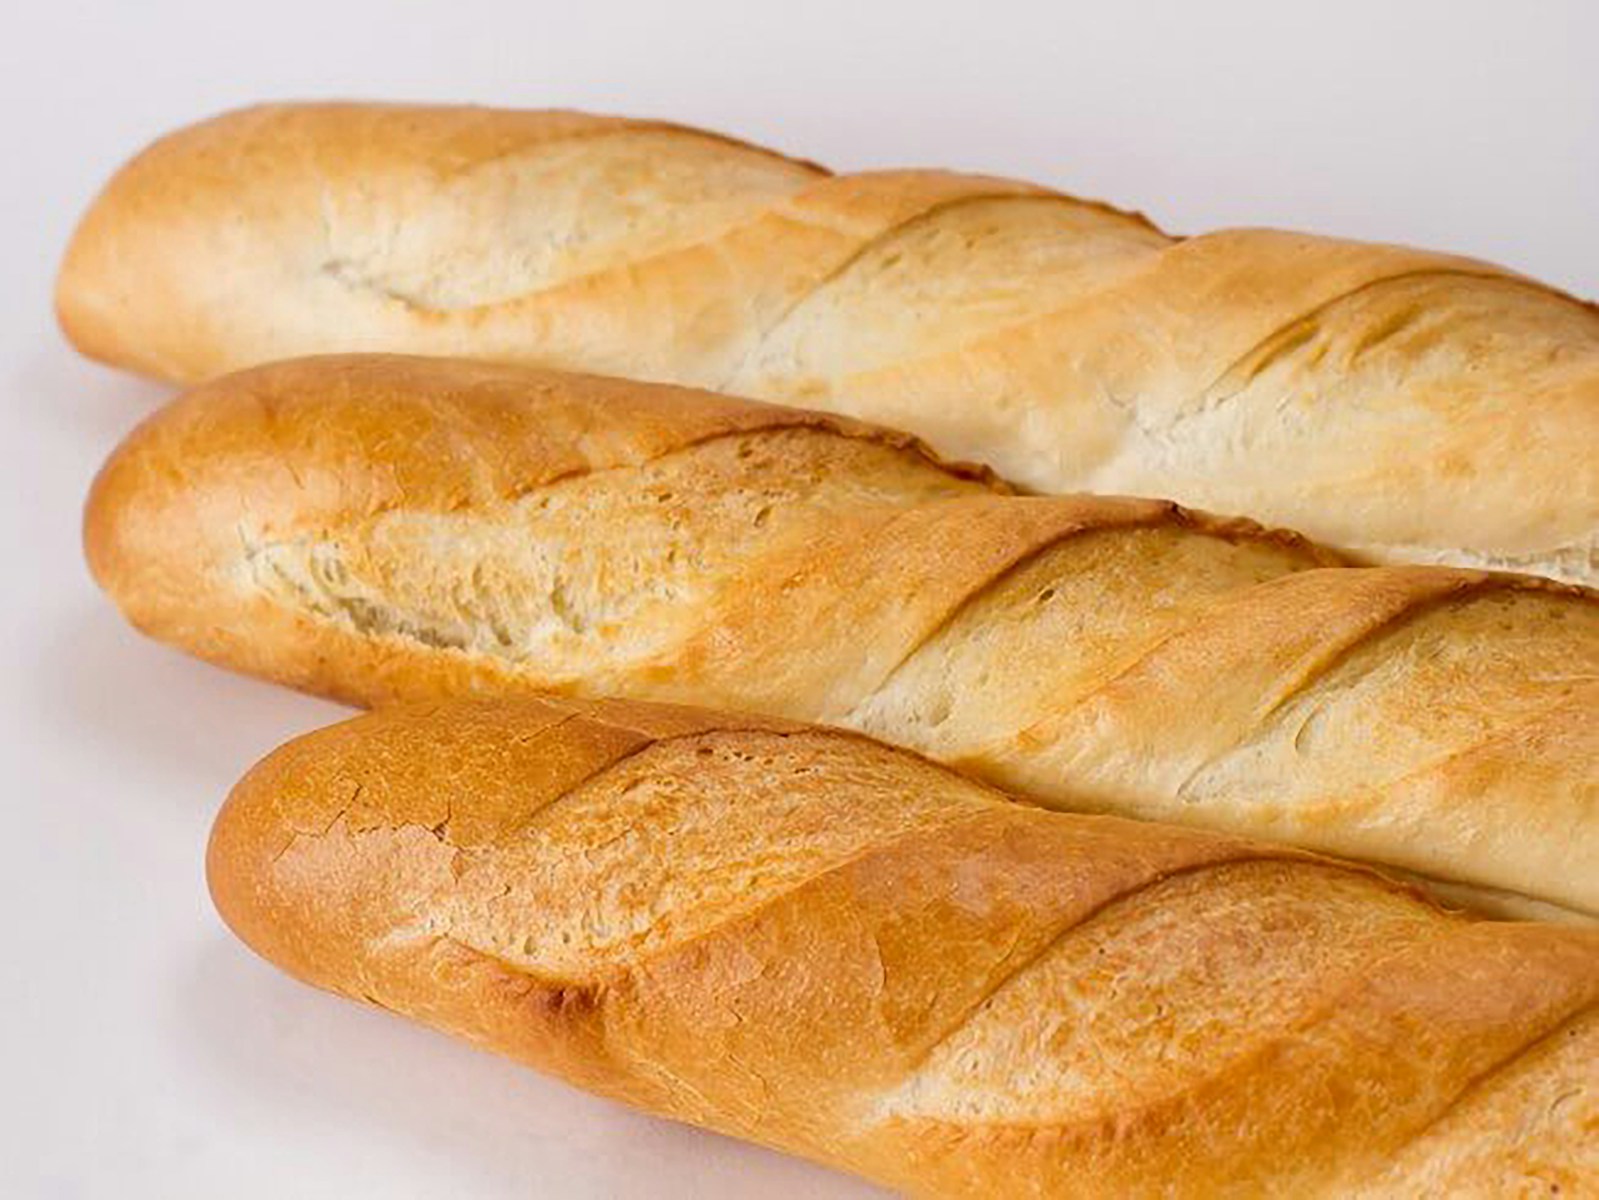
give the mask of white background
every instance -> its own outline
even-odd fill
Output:
[[[1227,224],[1275,224],[1420,244],[1493,258],[1590,296],[1599,291],[1599,6],[1591,2],[1133,4],[760,3],[455,0],[440,4],[127,0],[117,4],[0,0],[0,448],[0,630],[4,638],[0,890],[0,1194],[9,1197],[662,1197],[847,1197],[873,1194],[839,1175],[625,1112],[392,1019],[298,988],[233,944],[209,910],[200,859],[210,813],[238,773],[286,736],[341,712],[195,664],[132,635],[87,579],[78,554],[78,506],[97,462],[162,391],[75,360],[53,329],[50,278],[70,225],[104,175],[154,134],[227,106],[273,97],[409,97],[585,107],[707,124],[841,167],[938,164],[1014,174],[1140,208],[1176,232]]]

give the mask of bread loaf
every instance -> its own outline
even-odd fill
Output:
[[[694,129],[577,114],[356,104],[274,105],[220,117],[165,138],[122,169],[84,219],[62,267],[57,301],[66,332],[89,355],[186,382],[288,355],[364,349],[459,354],[702,386],[865,417],[922,435],[943,453],[982,461],[1034,491],[1149,494],[1290,527],[1374,561],[1435,561],[1599,582],[1599,311],[1529,280],[1466,258],[1275,231],[1235,230],[1174,239],[1139,216],[1022,183],[932,170],[843,175]]]
[[[1513,1196],[1590,1194],[1599,1165],[1599,930],[1454,918],[1370,872],[1278,848],[1116,818],[1051,813],[1019,804],[913,756],[846,733],[689,710],[525,700],[388,710],[301,738],[264,760],[234,790],[212,834],[207,873],[221,915],[254,950],[308,983],[416,1018],[628,1104],[833,1164],[917,1195],[974,1197]]]
[[[847,726],[926,753],[1044,802],[1219,828],[1368,859],[1474,889],[1477,902],[1522,912],[1529,900],[1599,917],[1599,597],[1547,581],[1436,567],[1348,568],[1301,539],[1143,499],[1017,497],[981,473],[945,465],[908,439],[848,421],[701,392],[446,360],[355,356],[284,363],[213,381],[153,416],[111,457],[89,499],[85,536],[92,571],[136,625],[203,658],[361,704],[469,693],[541,690],[684,701]]]

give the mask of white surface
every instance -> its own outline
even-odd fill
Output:
[[[1,259],[6,307],[0,329],[0,411],[7,462],[0,567],[5,691],[0,723],[7,850],[0,903],[8,916],[0,1010],[0,1194],[9,1197],[702,1197],[870,1195],[840,1175],[633,1115],[417,1029],[294,986],[228,940],[202,891],[200,857],[210,811],[243,767],[289,734],[340,715],[338,709],[220,674],[135,637],[87,581],[76,547],[79,503],[97,461],[161,393],[73,359],[48,315],[49,277],[71,223],[99,180],[124,156],[165,128],[254,98],[343,95],[569,105],[703,122],[843,167],[916,163],[1013,173],[1139,207],[1179,232],[1220,224],[1278,224],[1429,245],[1495,258],[1588,295],[1599,291],[1599,4],[1572,3],[1107,4],[1076,12],[1068,5],[764,4],[453,1],[435,6],[295,0],[248,4],[133,0],[102,5],[0,3]]]

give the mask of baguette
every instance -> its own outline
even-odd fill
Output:
[[[108,461],[87,504],[86,546],[93,573],[136,626],[211,661],[358,704],[529,690],[686,702],[845,726],[915,749],[1046,803],[1205,826],[1375,861],[1463,887],[1494,911],[1599,917],[1599,596],[1544,580],[1437,567],[1349,568],[1300,538],[1140,499],[1016,497],[983,472],[945,465],[914,441],[848,420],[681,389],[442,359],[353,356],[281,363],[208,383],[149,418]]]
[[[90,356],[184,382],[294,354],[368,349],[466,355],[687,384],[861,416],[922,435],[943,453],[985,462],[1033,491],[1156,495],[1293,528],[1373,562],[1435,561],[1599,583],[1599,310],[1505,270],[1459,257],[1275,231],[1231,230],[1185,239],[1169,237],[1141,217],[1023,183],[928,170],[841,175],[715,135],[669,125],[563,113],[359,104],[265,106],[208,121],[163,139],[120,171],[83,220],[61,269],[57,303],[65,331]]]
[[[842,732],[658,706],[515,700],[388,710],[309,735],[270,755],[233,790],[211,837],[207,874],[222,917],[258,953],[310,984],[413,1017],[618,1101],[822,1161],[920,1196],[1592,1196],[1599,1159],[1599,930],[1464,920],[1367,871],[1287,850],[1151,824],[1035,810],[909,755]]]

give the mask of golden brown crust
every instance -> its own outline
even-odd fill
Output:
[[[296,354],[361,349],[457,354],[690,384],[848,413],[920,433],[944,453],[985,462],[1034,491],[1149,494],[1291,527],[1376,562],[1424,561],[1541,573],[1578,582],[1599,582],[1599,310],[1485,263],[1427,252],[1267,230],[1230,230],[1177,240],[1139,216],[1018,182],[937,171],[883,171],[841,176],[712,134],[655,123],[573,114],[398,105],[261,106],[205,122],[161,140],[118,173],[84,219],[64,261],[56,297],[64,328],[86,354],[182,381]]]
[[[941,464],[912,442],[836,420],[683,390],[441,360],[357,356],[283,364],[212,382],[153,417],[107,462],[87,506],[86,543],[94,574],[138,627],[214,662],[361,704],[478,693],[544,691],[692,702],[856,728],[1050,803],[1208,826],[1370,860],[1524,902],[1599,914],[1599,843],[1594,826],[1599,603],[1590,592],[1531,578],[1429,567],[1330,569],[1335,559],[1298,538],[1141,499],[1009,496],[992,480]]]
[[[617,1099],[853,1170],[915,1194],[956,1196],[1407,1195],[1451,1181],[1489,1196],[1585,1177],[1599,1164],[1599,1083],[1590,1046],[1599,990],[1599,931],[1463,921],[1366,871],[1287,850],[1149,824],[1033,810],[911,756],[843,732],[638,704],[524,700],[387,710],[300,739],[268,757],[235,788],[212,834],[207,873],[222,916],[256,950],[306,982],[415,1017]]]

